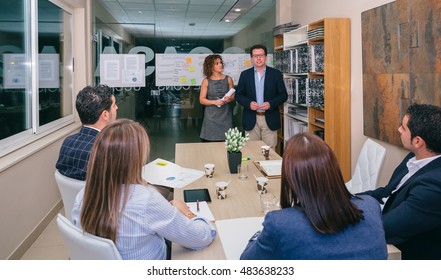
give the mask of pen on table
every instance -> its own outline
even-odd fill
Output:
[[[242,161],[248,161],[252,159],[249,157],[244,157],[243,156]]]
[[[197,212],[201,211],[200,210],[199,204],[199,200],[196,201]]]

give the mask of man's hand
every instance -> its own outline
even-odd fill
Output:
[[[257,102],[253,101],[250,103],[250,109],[254,111],[256,111],[260,107]]]
[[[260,110],[264,110],[266,111],[270,109],[270,107],[271,107],[269,102],[265,102],[257,108]]]

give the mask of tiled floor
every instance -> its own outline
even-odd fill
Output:
[[[43,232],[30,248],[21,258],[23,260],[67,260],[68,258],[67,248],[66,248],[62,237],[58,229],[56,222],[56,218],[54,218],[49,224],[47,228]],[[60,213],[64,214],[64,209],[62,209]]]
[[[167,118],[147,118],[139,122],[145,126],[150,138],[151,146],[151,152],[150,159],[153,160],[159,157],[160,158],[174,162],[175,143],[200,142],[199,136],[201,121],[193,119]],[[62,237],[58,229],[55,217],[48,226],[26,253],[22,256],[21,260],[68,260],[68,254]],[[64,215],[64,209],[60,212]]]

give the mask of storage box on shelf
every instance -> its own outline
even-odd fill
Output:
[[[303,131],[304,126],[308,126],[308,131],[316,134],[323,138],[328,145],[332,148],[338,159],[345,180],[350,180],[350,62],[350,23],[348,18],[326,18],[283,34],[283,51],[286,65],[280,66],[284,70],[284,77],[289,96],[284,108],[284,138],[286,142],[293,134]]]

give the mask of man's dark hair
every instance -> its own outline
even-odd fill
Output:
[[[94,124],[97,122],[102,112],[105,110],[109,111],[111,107],[112,103],[113,89],[106,85],[99,85],[97,86],[87,86],[80,91],[77,96],[76,101],[76,109],[79,115],[81,121],[83,125]]]
[[[417,136],[421,137],[425,142],[428,149],[437,154],[441,153],[441,108],[437,106],[426,104],[412,104],[407,110],[406,115],[410,116],[407,124],[411,133],[411,139]]]
[[[250,56],[254,55],[253,54],[253,50],[258,49],[262,49],[264,50],[264,54],[267,55],[267,50],[266,46],[259,44],[252,46],[250,50]]]

